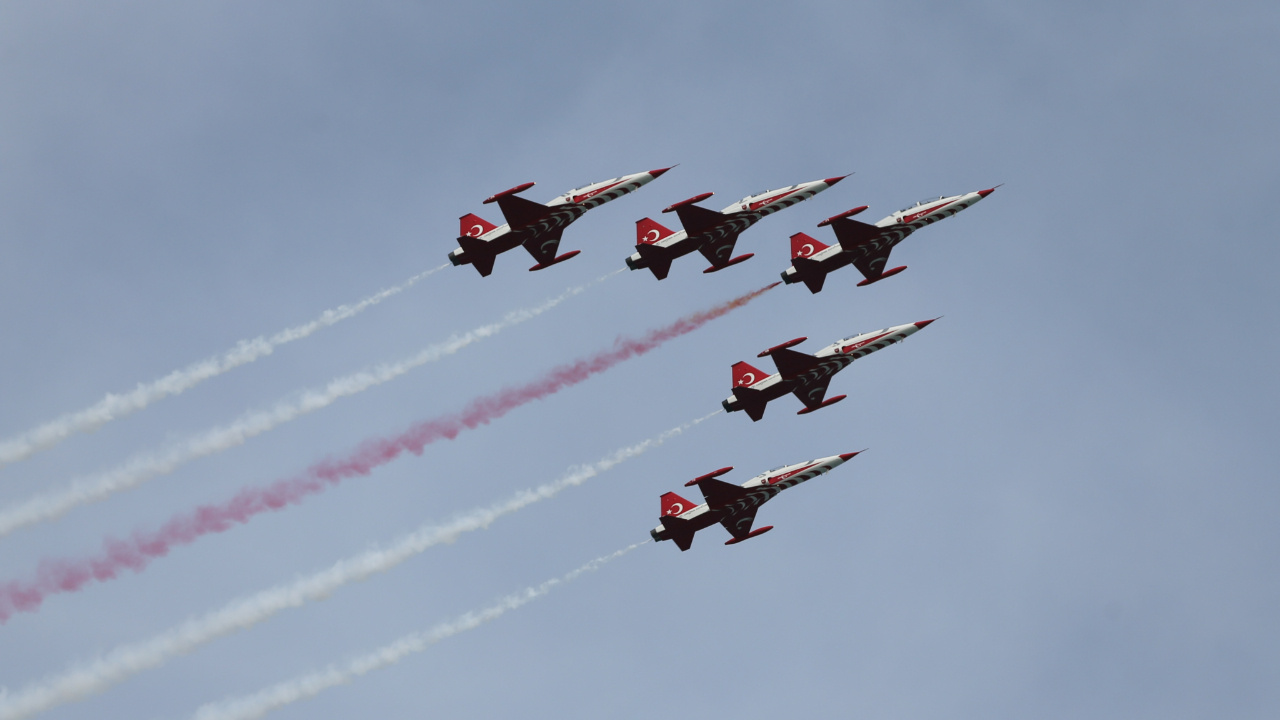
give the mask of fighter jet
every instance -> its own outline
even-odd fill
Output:
[[[714,479],[734,469],[725,467],[687,482],[686,486],[698,485],[707,501],[696,506],[673,491],[661,496],[661,524],[649,532],[655,541],[673,540],[682,552],[690,548],[695,533],[718,522],[733,536],[724,545],[732,545],[772,530],[773,526],[750,529],[760,506],[782,491],[833,469],[860,453],[853,452],[782,466],[756,476],[739,486]]]
[[[861,334],[838,341],[811,355],[788,349],[808,339],[801,336],[758,353],[758,357],[771,356],[780,372],[768,375],[744,361],[732,365],[733,395],[721,402],[727,413],[742,410],[754,421],[759,421],[763,416],[767,403],[789,393],[793,394],[806,406],[796,414],[803,415],[839,402],[848,396],[842,395],[823,400],[829,384],[834,375],[857,359],[898,342],[934,322],[936,318]]]
[[[782,279],[787,283],[803,282],[815,294],[821,291],[828,272],[853,264],[866,278],[858,284],[859,288],[897,274],[908,268],[904,265],[885,271],[889,255],[894,246],[918,229],[955,214],[974,204],[995,190],[991,188],[961,195],[940,197],[923,201],[885,217],[873,225],[850,219],[868,208],[862,206],[828,218],[819,223],[818,227],[831,225],[839,244],[830,247],[804,233],[791,235],[792,266],[782,273]]]
[[[571,190],[542,205],[516,195],[534,186],[533,182],[525,183],[496,194],[484,200],[484,204],[497,203],[507,222],[499,227],[472,213],[460,217],[459,249],[449,252],[449,261],[456,266],[472,264],[483,277],[491,274],[496,255],[522,245],[537,262],[529,271],[541,270],[576,256],[580,251],[575,250],[556,256],[563,230],[589,210],[635,190],[671,169],[665,168],[611,179]]]
[[[676,212],[684,229],[676,233],[647,217],[637,221],[637,252],[625,260],[631,270],[649,268],[658,280],[667,278],[673,259],[698,251],[712,264],[703,273],[715,272],[753,257],[753,252],[730,258],[738,236],[749,227],[768,215],[807,199],[832,186],[847,176],[839,176],[768,191],[746,197],[718,212],[700,207],[695,204],[712,197],[713,193],[704,193],[673,204],[661,212]]]

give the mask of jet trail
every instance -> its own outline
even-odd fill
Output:
[[[649,352],[669,340],[691,332],[745,304],[782,283],[775,283],[710,308],[687,316],[636,339],[617,338],[613,348],[556,368],[534,381],[473,400],[462,411],[419,423],[400,435],[367,441],[345,459],[321,461],[296,477],[277,481],[265,487],[247,487],[222,504],[201,506],[188,513],[177,515],[155,532],[136,531],[128,540],[106,538],[103,550],[92,558],[41,560],[33,580],[0,582],[0,624],[17,612],[35,612],[49,594],[77,591],[90,582],[112,580],[124,569],[140,572],[154,559],[163,556],[176,546],[188,544],[207,534],[223,532],[262,513],[281,510],[350,477],[366,475],[408,451],[420,455],[427,445],[443,439],[451,440],[463,431],[490,423],[518,407],[581,382],[626,360]]]
[[[436,545],[454,542],[462,533],[485,529],[496,520],[539,501],[552,498],[564,489],[582,484],[600,474],[663,443],[723,411],[719,410],[629,447],[621,448],[590,465],[573,467],[559,479],[515,494],[506,500],[465,513],[442,525],[425,525],[384,549],[374,549],[340,561],[321,572],[258,592],[142,642],[117,647],[95,661],[0,697],[0,720],[18,720],[103,691],[144,670],[151,669],[229,633],[249,628],[285,610],[326,598],[342,587],[388,570]]]
[[[97,403],[79,411],[69,413],[14,437],[0,441],[0,466],[15,462],[52,447],[76,432],[92,431],[109,421],[129,415],[162,398],[180,393],[204,381],[270,354],[281,345],[307,337],[316,331],[352,317],[392,296],[404,291],[421,280],[449,266],[445,264],[414,276],[399,285],[385,289],[356,303],[327,310],[310,322],[280,331],[269,337],[260,336],[251,340],[242,340],[232,349],[219,356],[211,357],[148,383],[141,384],[126,394],[109,394]]]
[[[160,454],[147,454],[136,456],[122,465],[98,476],[78,479],[62,490],[41,494],[15,505],[0,509],[0,538],[27,525],[56,518],[77,506],[99,501],[115,493],[129,489],[161,475],[170,473],[187,462],[241,445],[247,440],[306,414],[326,407],[341,398],[353,395],[392,380],[422,365],[442,358],[511,326],[527,321],[555,307],[567,299],[622,271],[618,270],[587,284],[568,289],[560,295],[532,308],[513,311],[497,322],[482,326],[427,347],[412,357],[332,380],[322,388],[304,391],[297,399],[281,401],[269,409],[247,413],[228,425],[214,428],[184,441]]]
[[[389,644],[339,665],[331,665],[325,669],[302,675],[247,696],[204,705],[193,716],[194,720],[249,720],[298,701],[312,697],[329,688],[349,682],[372,671],[388,667],[445,639],[480,626],[547,594],[557,586],[573,580],[585,573],[597,570],[602,565],[648,542],[647,540],[594,560],[559,578],[555,578],[506,597],[491,606],[470,612],[425,631],[407,635]]]

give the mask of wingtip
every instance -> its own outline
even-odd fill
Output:
[[[839,176],[827,178],[824,181],[829,187],[834,185],[837,183],[853,174],[854,173],[850,173],[844,176]]]
[[[677,164],[665,168],[650,170],[649,173],[653,178],[656,178],[679,165]]]

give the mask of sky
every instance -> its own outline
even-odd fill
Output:
[[[980,204],[906,239],[890,260],[910,270],[866,288],[851,268],[832,274],[821,294],[786,285],[649,353],[283,509],[175,549],[143,570],[56,596],[0,625],[0,709],[26,690],[227,605],[544,484],[714,412],[729,393],[731,364],[796,336],[806,351],[863,331],[943,316],[904,343],[856,362],[830,385],[848,400],[804,417],[793,397],[774,402],[761,422],[722,412],[563,491],[375,573],[39,714],[51,718],[183,718],[457,620],[648,538],[662,494],[723,465],[736,483],[774,466],[866,448],[855,460],[770,502],[757,517],[775,531],[730,548],[720,527],[700,532],[690,552],[652,541],[379,670],[271,711],[272,718],[560,716],[638,718],[669,712],[726,717],[1272,718],[1280,712],[1280,489],[1277,485],[1277,219],[1280,8],[1264,3],[673,3],[0,3],[0,441],[59,417],[398,285],[445,262],[465,213],[501,222],[484,197],[527,181],[534,202],[607,177],[678,165],[639,191],[591,211],[566,231],[561,249],[582,255],[537,274],[522,250],[499,256],[492,277],[449,266],[349,318],[134,413],[0,468],[0,512],[325,387],[333,380],[396,362],[624,268],[637,221],[689,196],[714,191],[713,209],[757,191],[853,172],[844,182],[747,230],[737,247],[754,259],[708,276],[699,257],[678,260],[666,281],[625,269],[518,324],[130,489],[0,537],[0,583],[31,580],[42,559],[83,557],[195,507],[298,474],[434,417],[778,280],[795,231],[830,240],[819,220],[862,204],[871,222],[920,199],[1001,186]]]

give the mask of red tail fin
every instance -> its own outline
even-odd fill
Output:
[[[460,236],[479,237],[495,229],[496,226],[474,214],[468,214],[460,217]]]
[[[673,234],[671,230],[665,227],[649,218],[644,218],[636,222],[637,242],[641,244],[653,244],[670,235]]]
[[[828,248],[828,246],[804,233],[797,233],[791,236],[791,246],[792,258],[802,257],[807,258],[811,257],[820,251]]]
[[[748,387],[757,383],[768,377],[768,374],[758,369],[746,362],[742,361],[732,365],[733,381],[733,387]]]
[[[697,505],[673,492],[669,492],[661,495],[661,516],[675,516],[690,510]]]

